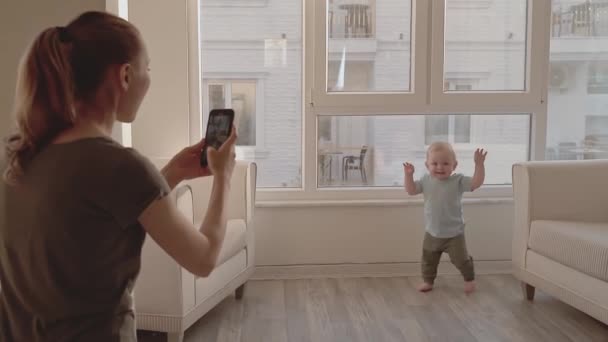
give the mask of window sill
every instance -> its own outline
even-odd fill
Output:
[[[377,200],[301,200],[279,201],[266,200],[262,201],[256,201],[256,208],[290,208],[343,207],[421,207],[424,203],[423,199],[419,199],[393,200],[389,199]],[[495,197],[493,198],[469,198],[463,199],[463,204],[468,205],[485,205],[508,204],[513,202],[512,197]]]

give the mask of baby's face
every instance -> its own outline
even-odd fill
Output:
[[[449,151],[445,150],[437,150],[429,153],[426,162],[426,166],[431,176],[441,180],[444,180],[450,177],[456,167],[457,163],[453,156]]]

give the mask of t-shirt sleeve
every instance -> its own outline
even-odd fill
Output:
[[[459,190],[461,193],[464,192],[471,192],[472,178],[473,177],[463,176],[465,175],[460,175],[459,180]]]
[[[114,217],[121,227],[126,228],[136,224],[138,219],[141,214],[152,202],[165,196],[170,193],[170,188],[165,179],[154,165],[146,158],[133,149],[123,149],[123,154],[112,172],[111,182],[107,189],[101,189],[102,193],[102,204],[109,213]]]
[[[426,182],[428,177],[426,176],[429,176],[425,174],[417,181],[415,181],[416,192],[418,193],[422,193],[424,190],[424,186]]]

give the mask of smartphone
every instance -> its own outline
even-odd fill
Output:
[[[231,134],[235,115],[234,111],[231,109],[212,109],[209,116],[205,138],[205,143],[202,148],[200,160],[201,167],[208,168],[207,150],[210,145],[215,149],[219,149],[224,142],[228,139]]]

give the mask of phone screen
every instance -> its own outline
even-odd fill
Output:
[[[227,140],[231,133],[234,117],[234,111],[231,109],[215,109],[210,112],[205,139],[205,143],[201,155],[201,167],[208,167],[207,152],[207,148],[211,146],[216,149],[219,149],[223,143]]]

